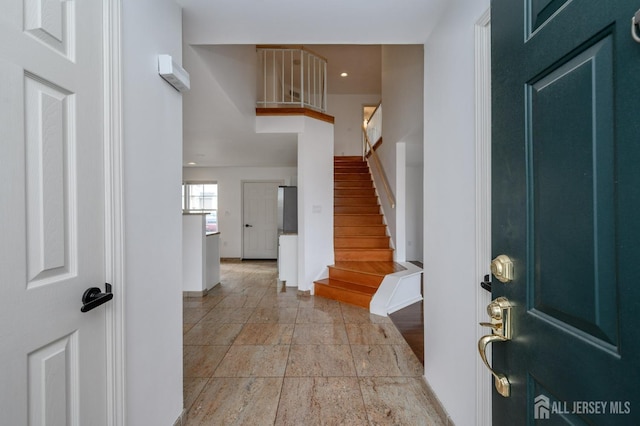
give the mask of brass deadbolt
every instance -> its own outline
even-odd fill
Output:
[[[513,263],[510,258],[506,255],[498,255],[491,263],[491,270],[493,275],[501,282],[506,283],[512,281],[514,276]]]

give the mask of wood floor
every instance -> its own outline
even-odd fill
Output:
[[[424,365],[424,320],[423,301],[420,301],[389,315],[390,319],[400,332],[422,364]]]
[[[424,309],[423,311],[424,302],[420,301],[389,315],[391,320],[407,342],[419,360],[424,366]],[[423,269],[423,263],[418,261],[412,261],[410,262]],[[421,282],[421,287],[424,285]]]

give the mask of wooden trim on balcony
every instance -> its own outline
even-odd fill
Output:
[[[315,110],[309,108],[295,107],[285,107],[281,108],[256,108],[256,116],[292,116],[303,115],[312,118],[327,122],[333,125],[335,120],[334,117]]]
[[[256,45],[256,49],[265,50],[300,50],[305,51],[313,55],[326,62],[328,62],[324,56],[318,54],[312,50],[302,45]]]

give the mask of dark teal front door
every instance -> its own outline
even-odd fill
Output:
[[[492,0],[492,256],[503,254],[513,259],[514,279],[506,284],[493,279],[492,299],[503,295],[513,303],[512,317],[513,335],[512,341],[493,343],[493,369],[506,375],[512,388],[508,399],[493,392],[493,425],[558,424],[640,425],[640,45],[631,37],[631,19],[640,6],[640,0]]]

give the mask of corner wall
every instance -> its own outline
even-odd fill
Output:
[[[407,200],[399,217],[396,209],[391,209],[382,187],[378,184],[378,191],[392,238],[396,246],[403,245],[399,252],[405,254],[406,259],[397,260],[422,260],[422,248],[415,245],[421,243],[421,239],[415,234],[421,232],[423,191],[421,181],[416,183],[416,174],[421,177],[423,150],[423,106],[424,58],[422,45],[383,45],[382,50],[382,86],[383,120],[382,132],[383,142],[377,151],[384,168],[391,187],[397,197]],[[406,143],[406,161],[403,169],[398,167],[396,156],[397,143]],[[373,174],[377,174],[376,166],[372,166]],[[407,185],[398,186],[398,182],[406,182]],[[399,228],[404,235],[396,234]],[[399,195],[398,190],[407,191]]]
[[[126,423],[132,425],[172,425],[183,411],[181,248],[182,244],[181,199],[182,119],[182,96],[157,74],[157,54],[171,54],[176,62],[181,62],[181,8],[172,0],[122,1],[123,127],[125,262],[125,298],[126,384]]]
[[[456,425],[476,425],[476,377],[477,354],[476,288],[480,278],[475,276],[475,194],[474,97],[474,24],[489,6],[489,0],[453,0],[449,5],[425,45],[424,110],[424,263],[425,274],[424,293],[425,331],[425,376]],[[451,305],[441,301],[454,301],[455,316],[451,312]]]
[[[336,156],[362,156],[362,145],[363,105],[377,105],[381,99],[381,95],[377,93],[375,94],[356,94],[346,95],[328,94],[327,99],[327,114],[335,117],[334,128],[334,138],[335,142],[334,150]]]

